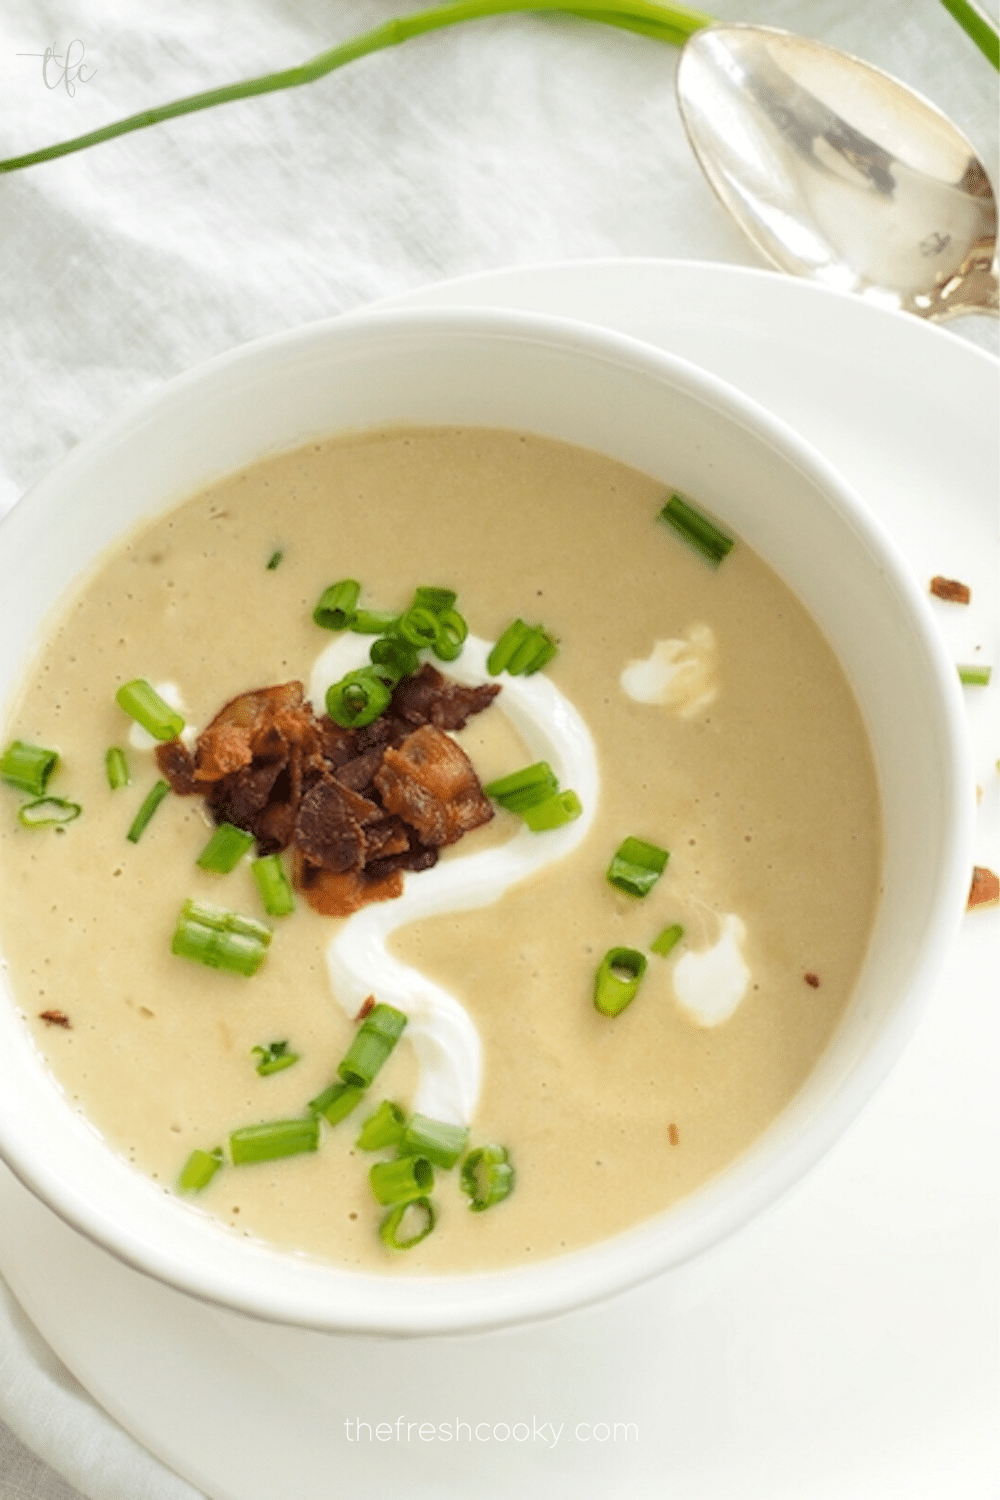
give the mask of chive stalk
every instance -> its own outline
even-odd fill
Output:
[[[254,842],[254,835],[229,823],[224,822],[216,828],[196,862],[199,867],[211,873],[230,874]]]
[[[361,634],[382,635],[390,633],[396,628],[401,617],[398,612],[365,610],[358,609],[351,620],[348,627],[352,632]]]
[[[520,813],[527,807],[546,800],[558,791],[558,780],[547,762],[542,761],[495,780],[484,787],[484,792],[498,802],[508,811]]]
[[[988,686],[991,680],[991,666],[986,664],[959,664],[957,669],[960,681],[963,685],[980,686]]]
[[[265,912],[270,916],[285,916],[294,911],[295,905],[292,888],[280,857],[276,852],[251,861],[251,869]]]
[[[257,1057],[256,1072],[261,1076],[267,1076],[282,1071],[295,1064],[301,1055],[288,1051],[289,1045],[287,1040],[273,1041],[266,1046],[260,1045],[251,1048],[251,1055]]]
[[[718,566],[734,546],[734,540],[719,529],[711,520],[692,506],[681,495],[674,493],[660,513],[660,519],[667,524],[714,566]]]
[[[995,69],[1000,70],[1000,37],[995,24],[980,8],[969,0],[941,0],[941,4],[958,23]]]
[[[123,710],[157,740],[166,742],[176,738],[186,726],[183,716],[163,699],[147,680],[136,679],[122,685],[116,694],[116,701]]]
[[[279,567],[283,559],[284,555],[282,550],[278,549],[272,553],[266,565],[266,570],[273,571]]]
[[[323,592],[313,612],[313,618],[316,624],[326,629],[337,631],[343,630],[349,626],[355,614],[361,586],[356,580],[344,579],[330,586]]]
[[[441,1121],[419,1114],[415,1114],[407,1121],[399,1146],[400,1155],[422,1157],[439,1167],[451,1169],[465,1149],[469,1130],[464,1126]]]
[[[370,1168],[369,1177],[372,1190],[379,1203],[389,1206],[407,1202],[426,1196],[433,1185],[434,1178],[433,1167],[428,1159],[417,1156],[404,1156],[385,1162],[377,1162]]]
[[[332,1127],[349,1115],[365,1095],[365,1088],[359,1085],[349,1084],[338,1081],[330,1085],[317,1096],[309,1102],[308,1107],[314,1114],[323,1116]]]
[[[377,1004],[365,1018],[347,1053],[339,1064],[338,1073],[343,1082],[366,1088],[370,1085],[375,1075],[386,1061],[407,1023],[407,1018],[404,1013],[386,1004]]]
[[[395,1103],[384,1099],[374,1113],[367,1118],[355,1143],[360,1149],[372,1151],[399,1145],[403,1137],[406,1121],[402,1110]]]
[[[127,840],[136,844],[142,836],[160,804],[170,791],[169,783],[161,779],[156,782],[145,797],[126,835]]]
[[[57,751],[15,740],[9,745],[0,758],[0,776],[10,784],[35,797],[42,797],[59,758]]]
[[[350,671],[328,689],[325,702],[327,714],[339,725],[346,728],[362,727],[374,721],[388,707],[391,697],[391,689],[381,678],[374,667]]]
[[[199,1149],[193,1151],[182,1169],[178,1179],[178,1188],[181,1193],[201,1192],[206,1188],[223,1163],[223,1155],[221,1146],[209,1152]]]
[[[379,1228],[380,1239],[391,1249],[408,1250],[424,1239],[433,1230],[435,1223],[435,1212],[429,1198],[423,1197],[401,1203],[392,1208],[382,1221]],[[404,1222],[410,1224],[415,1220],[417,1225],[409,1232],[403,1229]]]
[[[606,873],[607,880],[621,890],[638,897],[645,897],[658,880],[669,858],[669,852],[636,837],[627,837],[618,848]]]
[[[495,643],[487,658],[487,669],[491,676],[506,670],[509,675],[533,675],[551,660],[557,652],[557,646],[553,637],[540,625],[530,627],[519,617],[509,625]]]
[[[172,942],[172,953],[224,971],[249,977],[255,973],[263,961],[272,937],[271,929],[255,919],[210,904],[189,899],[183,905]]]
[[[582,805],[576,792],[571,789],[566,789],[524,809],[521,814],[527,826],[534,832],[550,831],[563,826],[576,819],[583,813]]]
[[[19,823],[28,828],[36,828],[48,826],[60,827],[76,819],[82,813],[81,805],[62,798],[44,796],[22,804],[18,811]]]
[[[647,961],[644,955],[637,950],[624,947],[615,947],[608,951],[598,968],[595,976],[594,993],[594,1005],[601,1014],[611,1017],[619,1015],[634,999],[646,969]]]
[[[650,946],[651,951],[661,956],[667,956],[683,936],[684,930],[681,924],[676,924],[667,925]]]
[[[265,1122],[238,1129],[230,1134],[230,1155],[234,1165],[259,1163],[317,1150],[319,1143],[319,1121],[314,1115],[304,1117]]]
[[[499,1144],[489,1144],[470,1152],[463,1163],[460,1176],[461,1189],[470,1199],[469,1207],[471,1211],[481,1212],[507,1197],[513,1189],[515,1177],[514,1170],[509,1161],[507,1150]]]
[[[105,758],[106,775],[110,789],[117,790],[130,784],[130,774],[127,759],[123,750],[119,747],[113,746],[107,750]]]

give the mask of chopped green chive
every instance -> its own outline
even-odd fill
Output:
[[[399,620],[396,631],[400,637],[418,650],[433,647],[437,639],[438,631],[438,621],[436,613],[425,606],[413,605]]]
[[[377,1150],[396,1145],[402,1140],[406,1122],[403,1112],[397,1105],[388,1100],[384,1100],[372,1115],[367,1118],[355,1143],[360,1148],[366,1150]]]
[[[241,1128],[230,1135],[230,1154],[234,1165],[257,1163],[317,1150],[319,1143],[319,1121],[313,1116],[266,1122]]]
[[[321,596],[313,612],[313,618],[316,624],[326,629],[337,631],[343,630],[349,626],[354,617],[360,592],[360,584],[355,580],[345,579],[328,587]]]
[[[683,936],[684,930],[681,925],[676,923],[665,927],[651,945],[651,951],[663,956],[668,955]]]
[[[638,897],[644,897],[657,882],[669,858],[669,852],[638,838],[628,837],[623,842],[615,854],[606,873],[607,880],[620,889]]]
[[[486,794],[499,802],[506,810],[520,814],[525,808],[546,800],[558,791],[558,781],[549,764],[543,761],[534,764],[489,783],[483,789]]]
[[[266,954],[272,935],[270,928],[255,919],[210,904],[189,899],[184,903],[172,942],[172,953],[224,971],[249,977],[257,971]]]
[[[674,493],[658,516],[715,566],[719,565],[732,549],[735,541],[723,532],[679,495]]]
[[[276,570],[281,563],[283,559],[284,554],[282,550],[278,549],[272,553],[266,565],[266,570],[272,571]]]
[[[130,774],[126,757],[124,751],[119,747],[110,747],[106,753],[105,760],[106,774],[109,786],[113,790],[119,789],[130,784]]]
[[[126,835],[129,842],[137,843],[141,837],[160,804],[170,791],[169,783],[164,780],[158,780],[150,790],[141,805]]]
[[[391,690],[376,672],[374,666],[349,672],[328,689],[326,696],[326,709],[330,718],[339,725],[347,728],[362,727],[372,722],[383,713],[388,706],[391,698]]]
[[[18,811],[18,817],[21,824],[29,828],[65,825],[79,816],[82,810],[79,804],[60,798],[45,796],[22,804]]]
[[[452,610],[457,600],[457,593],[453,590],[441,587],[425,586],[419,586],[415,591],[412,607],[425,608],[437,615],[442,615]]]
[[[416,649],[407,641],[395,636],[384,636],[373,642],[369,652],[370,661],[378,670],[378,675],[385,680],[390,679],[393,685],[399,680],[416,672],[419,664],[419,660]]]
[[[579,817],[583,810],[578,795],[571,789],[567,789],[522,810],[522,817],[529,828],[534,832],[549,831],[563,826]]]
[[[511,675],[531,675],[541,669],[557,652],[557,644],[551,635],[540,625],[529,627],[522,619],[516,619],[500,636],[487,658],[487,671],[494,676],[505,670]]]
[[[15,739],[0,757],[0,777],[19,789],[36,797],[41,797],[59,759],[57,751],[28,744]]]
[[[290,914],[295,908],[295,904],[291,885],[279,855],[275,853],[251,861],[251,870],[266,913],[271,916],[282,916]]]
[[[603,1015],[615,1017],[631,1003],[637,992],[647,965],[646,957],[638,950],[622,947],[611,948],[604,957],[596,972],[594,990],[594,1003],[597,1010]]]
[[[469,1153],[462,1165],[460,1179],[462,1191],[470,1198],[469,1208],[473,1211],[481,1212],[507,1197],[513,1189],[515,1175],[505,1148],[497,1144],[488,1144]]]
[[[254,835],[228,823],[222,823],[214,831],[196,862],[199,867],[209,872],[228,875],[254,843]]]
[[[452,1168],[465,1149],[469,1132],[466,1127],[436,1120],[420,1114],[414,1114],[406,1124],[399,1147],[401,1156],[423,1157],[435,1165],[447,1169]]]
[[[251,1054],[259,1059],[256,1066],[257,1073],[261,1076],[268,1076],[288,1068],[298,1061],[300,1055],[289,1051],[287,1040],[273,1042],[266,1046],[254,1046],[251,1050]]]
[[[116,701],[122,709],[156,739],[165,742],[176,738],[186,725],[183,717],[160,696],[147,680],[137,679],[123,685],[116,694]]]
[[[361,634],[381,635],[391,633],[398,624],[400,617],[399,612],[362,610],[358,609],[348,624],[351,631]]]
[[[988,686],[991,680],[991,666],[985,664],[981,665],[975,664],[960,664],[957,669],[962,685]]]
[[[338,1072],[343,1082],[367,1088],[390,1054],[407,1023],[405,1014],[389,1005],[378,1004],[365,1018],[346,1055],[339,1064]]]
[[[209,1152],[199,1149],[193,1150],[179,1176],[178,1188],[181,1193],[199,1192],[205,1189],[223,1163],[223,1155],[221,1146]]]
[[[319,1095],[308,1103],[308,1107],[314,1114],[322,1115],[332,1127],[337,1124],[353,1110],[365,1095],[364,1087],[337,1081],[330,1085]]]
[[[428,1198],[423,1197],[395,1205],[383,1219],[379,1228],[380,1239],[389,1247],[398,1250],[407,1250],[419,1243],[433,1230],[435,1223],[434,1209]],[[416,1220],[414,1231],[408,1233],[403,1227],[405,1221],[409,1224]]]
[[[386,1162],[377,1162],[370,1168],[369,1177],[373,1193],[380,1203],[387,1206],[408,1202],[425,1196],[433,1186],[434,1174],[430,1161],[420,1156],[405,1156]]]

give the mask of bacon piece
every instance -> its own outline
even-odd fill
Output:
[[[930,593],[948,602],[954,602],[967,605],[971,599],[971,589],[966,585],[956,580],[951,580],[937,574],[930,582]]]
[[[195,778],[195,760],[188,748],[178,737],[168,742],[157,746],[155,752],[155,757],[162,776],[167,780],[173,792],[179,795],[191,795],[204,789]]]
[[[305,896],[310,905],[320,914],[335,917],[348,916],[370,902],[397,898],[403,893],[403,877],[399,871],[384,877],[374,877],[362,870],[350,870],[340,873],[309,864],[296,849],[294,871],[295,885]]]
[[[381,808],[333,779],[324,777],[317,781],[302,798],[295,823],[294,837],[296,846],[309,864],[336,873],[362,868],[364,861],[365,839],[364,826],[384,819],[385,815]]]
[[[483,793],[474,769],[464,750],[439,729],[429,723],[413,732],[398,749],[388,748],[374,780],[387,810],[398,815],[416,831],[423,845],[438,847],[454,843],[465,833],[489,821],[493,816],[493,809]]]
[[[293,681],[239,695],[224,706],[197,739],[195,776],[201,781],[216,781],[250,764],[254,758],[280,759],[289,757],[293,748],[298,748],[306,761],[318,768],[322,763],[322,733],[309,705],[305,700],[302,682]]]
[[[393,692],[389,713],[412,726],[431,724],[442,730],[455,731],[462,729],[471,715],[482,711],[490,705],[500,690],[500,684],[463,685],[446,678],[429,663],[425,663],[417,673],[401,681]]]
[[[975,866],[967,902],[967,909],[981,906],[995,904],[1000,900],[1000,877],[989,868]]]

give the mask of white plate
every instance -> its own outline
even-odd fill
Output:
[[[391,1342],[316,1335],[216,1311],[127,1269],[69,1229],[0,1171],[0,1268],[32,1319],[70,1369],[128,1431],[213,1500],[286,1500],[360,1490],[421,1500],[593,1497],[603,1500],[942,1500],[987,1500],[996,1475],[996,1276],[998,1024],[993,992],[998,927],[997,911],[970,914],[938,996],[910,1050],[856,1127],[791,1197],[709,1256],[613,1302],[537,1327],[456,1340]],[[686,263],[617,261],[528,268],[465,279],[397,299],[396,303],[501,305],[574,316],[644,338],[726,377],[795,426],[842,470],[896,535],[920,580],[941,572],[973,586],[972,608],[940,605],[939,617],[957,659],[996,659],[997,362],[944,331],[772,273]],[[996,868],[998,689],[967,690],[984,801],[976,859]]]

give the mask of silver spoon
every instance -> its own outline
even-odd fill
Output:
[[[699,31],[685,44],[677,74],[678,105],[694,152],[716,194],[752,242],[779,268],[929,319],[943,319],[964,313],[998,312],[997,206],[987,175],[965,136],[933,105],[879,69],[830,47],[776,29],[722,24]]]

